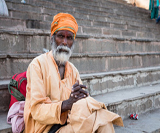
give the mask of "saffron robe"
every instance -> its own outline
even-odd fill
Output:
[[[27,90],[24,112],[25,129],[24,132],[27,133],[47,133],[54,124],[64,124],[71,113],[73,111],[67,111],[63,113],[61,113],[61,109],[62,101],[66,100],[69,98],[71,91],[72,86],[74,85],[77,80],[79,80],[82,84],[79,74],[78,70],[76,69],[72,63],[68,62],[66,63],[65,70],[64,78],[62,81],[59,72],[58,67],[53,57],[52,52],[52,51],[49,52],[41,55],[35,58],[30,64],[27,70],[27,85],[26,92]],[[67,131],[68,130],[62,131],[61,129],[57,132],[63,131],[61,132],[70,132],[69,130]],[[103,107],[98,104],[99,110]],[[68,120],[68,125],[69,127],[69,122],[73,120],[72,119]],[[76,126],[72,128],[79,128]],[[118,114],[116,117],[119,118]],[[73,104],[72,108],[75,105]],[[94,100],[91,98],[93,100],[88,100],[90,101]]]

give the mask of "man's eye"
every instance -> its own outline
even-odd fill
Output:
[[[73,37],[71,36],[67,38],[70,40],[73,40]]]
[[[59,38],[63,38],[63,35],[58,35]]]

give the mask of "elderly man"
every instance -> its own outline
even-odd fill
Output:
[[[27,90],[25,107],[24,111],[25,131],[23,132],[30,133],[34,132],[39,133],[55,133],[53,132],[62,133],[78,133],[107,132],[114,132],[113,124],[112,123],[123,126],[123,122],[119,116],[113,113],[108,111],[103,103],[98,102],[89,96],[85,89],[87,88],[84,84],[83,86],[78,71],[73,64],[68,61],[71,55],[72,51],[74,47],[74,40],[76,36],[78,29],[78,25],[75,19],[72,15],[65,13],[60,13],[55,16],[51,25],[51,39],[52,51],[41,55],[35,58],[31,63],[28,68],[27,73]]]

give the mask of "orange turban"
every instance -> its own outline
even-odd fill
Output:
[[[56,15],[55,15],[53,19],[53,22],[51,24],[51,36],[56,32],[60,30],[67,30],[72,32],[73,34],[74,32],[74,39],[78,30],[78,25],[75,18],[71,15],[67,13],[60,13]]]

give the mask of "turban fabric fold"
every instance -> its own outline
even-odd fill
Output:
[[[76,36],[76,34],[78,30],[78,25],[75,18],[70,14],[66,13],[60,13],[56,15],[53,17],[53,20],[51,24],[51,36],[55,33],[60,30],[67,30],[72,32],[73,34],[74,32],[74,39]]]

